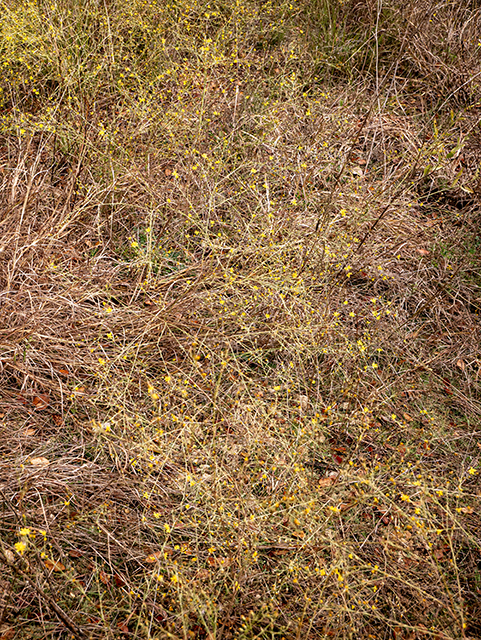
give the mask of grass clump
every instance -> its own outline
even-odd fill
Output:
[[[253,640],[263,638],[480,638],[479,498],[480,328],[481,285],[479,267],[479,9],[472,3],[371,3],[145,2],[14,2],[3,2],[0,23],[1,178],[0,303],[1,547],[0,638],[181,638]]]

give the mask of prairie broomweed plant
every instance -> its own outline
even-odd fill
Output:
[[[8,0],[0,13],[0,203],[0,426],[2,430],[2,550],[7,561],[0,582],[6,597],[1,621],[25,638],[66,633],[100,639],[115,634],[145,638],[355,638],[404,637],[474,638],[479,636],[479,448],[476,438],[480,412],[479,67],[479,12],[470,1],[407,4],[393,0],[360,15],[355,2],[144,0],[105,2]]]

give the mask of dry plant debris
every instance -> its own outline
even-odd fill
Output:
[[[480,21],[479,2],[423,2],[198,0],[96,2],[92,0],[2,0],[0,16],[0,514],[0,639],[66,637],[224,640],[370,638],[458,640],[481,638],[480,456],[481,448]]]

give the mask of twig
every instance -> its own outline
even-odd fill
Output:
[[[86,638],[87,636],[84,632],[55,601],[54,599],[47,594],[22,569],[15,564],[15,562],[8,559],[9,554],[4,545],[3,541],[0,541],[2,549],[2,554],[0,554],[0,561],[9,567],[12,571],[30,584],[41,598],[45,601],[47,605],[57,616],[67,629],[73,633],[76,638]]]

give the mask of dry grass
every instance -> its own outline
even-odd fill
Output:
[[[479,11],[473,3],[411,5],[327,2],[282,4],[245,2],[102,3],[67,0],[53,4],[2,2],[0,45],[2,116],[0,135],[0,339],[1,517],[0,638],[131,638],[231,640],[329,638],[480,638],[480,318],[481,299],[480,246]]]

